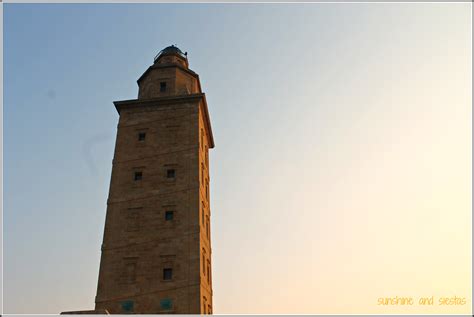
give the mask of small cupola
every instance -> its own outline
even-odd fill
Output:
[[[177,46],[173,45],[167,47],[162,50],[155,56],[154,60],[154,64],[178,64],[186,68],[188,68],[187,52],[183,53]]]
[[[188,64],[187,52],[183,53],[177,46],[172,45],[163,49],[155,56],[153,65],[148,68],[137,81],[139,88],[138,99],[144,99],[157,98],[161,97],[180,96],[192,94],[201,93],[201,90],[198,75],[188,68]]]

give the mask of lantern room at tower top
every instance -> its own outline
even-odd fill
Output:
[[[137,100],[143,101],[147,100],[151,102],[151,99],[166,97],[171,98],[178,98],[197,97],[202,98],[203,102],[205,117],[205,123],[209,131],[209,142],[210,148],[214,148],[214,142],[212,130],[206,97],[202,90],[200,82],[199,75],[190,69],[187,54],[182,52],[178,47],[172,45],[163,49],[155,56],[153,64],[147,68],[145,72],[138,78],[137,83],[139,87]],[[127,100],[123,101],[115,101],[114,103],[118,112],[128,104],[134,100]]]
[[[174,45],[172,45],[167,47],[162,50],[155,56],[154,61],[155,62],[157,62],[159,58],[168,55],[176,55],[187,60],[187,52],[183,53],[179,48]]]

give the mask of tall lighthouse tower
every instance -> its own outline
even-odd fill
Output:
[[[213,137],[206,99],[201,87],[198,75],[189,68],[187,55],[174,45],[162,50],[154,59],[153,63],[138,80],[139,91],[137,99],[113,102],[120,116],[118,126],[103,240],[95,310],[117,314],[135,313],[140,314],[175,313],[182,314],[212,314],[212,255],[210,230],[209,149],[214,147]]]

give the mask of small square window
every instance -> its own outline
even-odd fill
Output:
[[[122,301],[121,304],[122,311],[126,313],[130,313],[133,312],[134,308],[134,302],[131,300],[125,300],[127,301]]]
[[[166,211],[165,214],[165,220],[168,221],[173,220],[174,212],[175,211]]]
[[[165,92],[166,90],[166,82],[160,82],[160,92]]]
[[[172,278],[172,268],[167,268],[163,269],[163,280],[171,280]]]
[[[175,178],[175,170],[173,169],[168,169],[167,172],[167,178]]]
[[[141,171],[138,171],[134,173],[134,180],[137,181],[142,180],[142,176],[143,176]]]
[[[146,135],[146,133],[145,132],[142,132],[138,133],[138,140],[141,141],[145,141]]]
[[[160,305],[161,309],[169,310],[172,309],[172,300],[170,299],[164,299],[160,300]]]

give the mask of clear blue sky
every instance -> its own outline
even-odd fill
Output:
[[[137,98],[137,80],[161,49],[173,43],[188,53],[191,68],[200,75],[202,87],[207,96],[216,146],[211,153],[211,190],[214,295],[215,313],[373,313],[388,312],[375,305],[378,296],[408,293],[444,295],[443,290],[470,298],[470,243],[471,81],[470,4],[285,4],[261,5],[239,4],[4,4],[4,312],[9,313],[48,313],[93,308],[118,114],[111,101]],[[416,242],[420,234],[439,246],[457,245],[442,252],[430,249],[421,254]],[[466,312],[465,307],[448,308],[437,313]],[[405,249],[396,249],[402,229]],[[435,290],[429,288],[434,284],[446,286]],[[439,237],[440,228],[444,228],[447,236]]]

